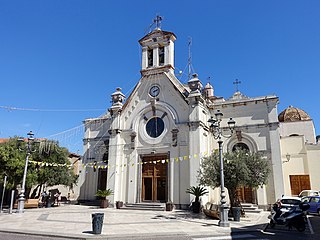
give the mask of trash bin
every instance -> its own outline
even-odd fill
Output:
[[[234,221],[240,221],[241,211],[241,207],[232,207],[233,217],[234,217]]]
[[[92,228],[93,234],[101,234],[103,224],[104,214],[105,213],[93,213],[92,216]]]

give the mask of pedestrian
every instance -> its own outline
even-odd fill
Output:
[[[59,192],[56,192],[54,196],[55,198],[55,204],[58,206],[60,206],[61,198],[61,192],[57,191]]]
[[[46,206],[47,194],[45,190],[43,193],[42,191],[41,197],[42,207]]]
[[[58,206],[60,206],[61,198],[61,192],[58,192],[58,197],[57,202],[58,200]]]

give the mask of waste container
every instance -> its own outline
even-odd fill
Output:
[[[240,221],[241,211],[241,207],[232,207],[233,217],[234,217],[234,221]]]
[[[93,234],[101,234],[103,224],[104,214],[105,213],[93,213],[92,216],[92,228]]]

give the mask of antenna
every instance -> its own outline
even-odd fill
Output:
[[[192,39],[190,36],[188,39],[188,80],[192,79],[191,78],[191,74],[193,73],[191,73],[192,69],[191,70],[192,66],[192,58],[191,51]]]

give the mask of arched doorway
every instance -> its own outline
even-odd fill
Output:
[[[241,203],[256,203],[255,198],[255,191],[250,187],[243,186],[243,187],[238,188],[237,191],[238,196]],[[232,150],[233,152],[237,150],[237,149],[244,150],[249,152],[250,150],[247,144],[246,144],[242,142],[239,142],[233,145]]]

